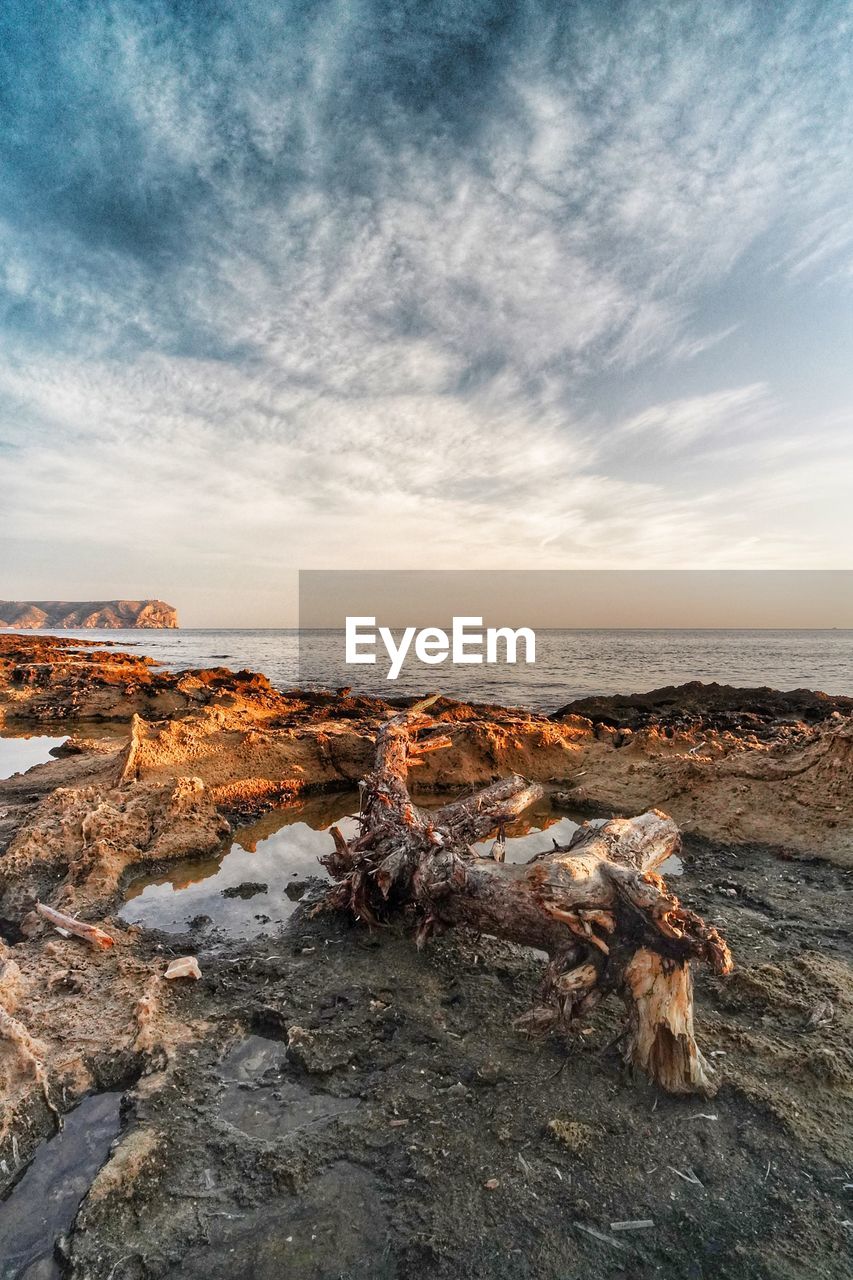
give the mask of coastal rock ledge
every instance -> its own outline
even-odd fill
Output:
[[[179,627],[177,609],[162,601],[149,599],[76,602],[54,601],[0,601],[0,628],[29,629],[89,628],[114,629],[169,629]]]

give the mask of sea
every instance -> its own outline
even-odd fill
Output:
[[[331,688],[349,686],[355,691],[388,697],[439,692],[462,699],[551,712],[575,699],[592,695],[641,692],[696,680],[746,687],[767,686],[782,690],[804,688],[853,697],[853,629],[801,630],[572,629],[537,631],[536,664],[440,666],[406,668],[395,682],[385,679],[386,665],[343,667],[343,632],[301,633],[294,629],[182,629],[168,630],[102,630],[60,631],[51,634],[104,642],[154,659],[168,669],[223,667],[261,672],[280,690],[306,684]],[[301,666],[311,670],[311,681],[300,679]],[[304,661],[305,646],[310,644],[310,665]]]

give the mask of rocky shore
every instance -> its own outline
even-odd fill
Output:
[[[723,1084],[711,1107],[670,1098],[624,1076],[610,1044],[618,1023],[605,1003],[585,1036],[531,1043],[512,1028],[542,976],[532,951],[456,930],[420,954],[393,927],[375,932],[300,908],[282,934],[250,941],[190,935],[178,940],[120,923],[117,914],[130,875],[192,857],[219,857],[240,825],[315,792],[352,789],[370,769],[376,734],[399,704],[331,692],[277,691],[259,674],[221,669],[172,673],[118,649],[53,637],[0,635],[0,730],[68,735],[55,759],[0,783],[0,1006],[36,1047],[25,1052],[13,1034],[0,1039],[0,1172],[10,1187],[55,1121],[47,1102],[64,1112],[93,1090],[123,1092],[121,1135],[59,1246],[66,1274],[77,1278],[218,1275],[216,1259],[235,1249],[247,1275],[344,1276],[592,1276],[800,1277],[806,1256],[812,1276],[846,1276],[853,1210],[844,1179],[852,1163],[853,999],[846,920],[853,865],[853,699],[695,684],[645,694],[570,703],[552,716],[439,700],[429,711],[450,745],[422,758],[417,781],[422,793],[455,794],[516,772],[545,785],[553,809],[607,816],[665,809],[684,835],[682,901],[724,928],[737,964],[731,977],[698,979],[700,1037],[714,1054]],[[103,952],[61,935],[32,909],[37,902],[94,923],[114,940]],[[163,962],[178,953],[198,956],[202,981],[165,983]],[[654,1228],[621,1231],[610,1223],[653,1220]],[[45,1066],[46,1094],[32,1060]]]

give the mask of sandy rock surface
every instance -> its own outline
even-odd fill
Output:
[[[840,1277],[849,1275],[853,1025],[849,899],[853,861],[853,723],[845,700],[697,687],[568,707],[553,717],[439,701],[432,710],[453,745],[426,757],[417,780],[426,791],[456,792],[515,771],[548,784],[567,807],[606,815],[664,808],[684,831],[682,900],[725,930],[737,964],[728,979],[698,978],[696,1019],[723,1084],[711,1105],[667,1098],[623,1074],[612,1042],[619,1016],[606,1002],[578,1042],[527,1042],[511,1025],[533,1002],[542,967],[532,952],[457,930],[419,953],[392,929],[373,934],[330,916],[310,919],[314,885],[281,935],[250,940],[159,936],[117,921],[125,883],[140,868],[225,851],[234,827],[310,791],[352,788],[369,766],[375,733],[390,712],[378,699],[276,690],[251,671],[164,672],[143,658],[59,638],[2,636],[0,640],[0,718],[9,728],[71,733],[58,758],[0,784],[0,1006],[26,1029],[48,1074],[50,1102],[63,1113],[91,1090],[123,1093],[119,1143],[91,1186],[64,1247],[67,1273],[76,1278],[225,1275],[235,1252],[251,1275],[357,1276],[517,1277],[704,1275],[708,1258],[721,1278]],[[31,1062],[12,1039],[0,1037],[0,1171],[7,1187],[55,1125]],[[61,934],[32,910],[39,900],[109,931],[116,945],[102,952]],[[164,982],[170,959],[196,954],[201,980]],[[649,1219],[655,1229],[621,1233],[610,1223]],[[559,1143],[554,1132],[584,1132],[583,1144]]]

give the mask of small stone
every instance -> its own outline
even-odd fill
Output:
[[[447,1088],[444,1092],[462,1098],[467,1098],[469,1095],[469,1091],[465,1084],[461,1081],[458,1081]]]
[[[288,1028],[287,1037],[287,1047],[288,1057],[309,1073],[326,1073],[348,1064],[355,1055],[355,1050],[351,1037],[343,1037],[331,1031],[327,1032],[307,1029],[294,1025]]]
[[[174,959],[170,963],[164,975],[164,979],[171,980],[182,978],[191,978],[198,981],[202,976],[196,956],[187,956]]]
[[[592,1144],[597,1132],[594,1127],[581,1122],[558,1119],[552,1119],[548,1124],[547,1129],[555,1139],[575,1154],[580,1154],[586,1151]]]
[[[478,1083],[484,1085],[494,1086],[504,1078],[504,1074],[501,1068],[494,1062],[486,1061],[479,1066],[473,1077],[473,1083]]]

